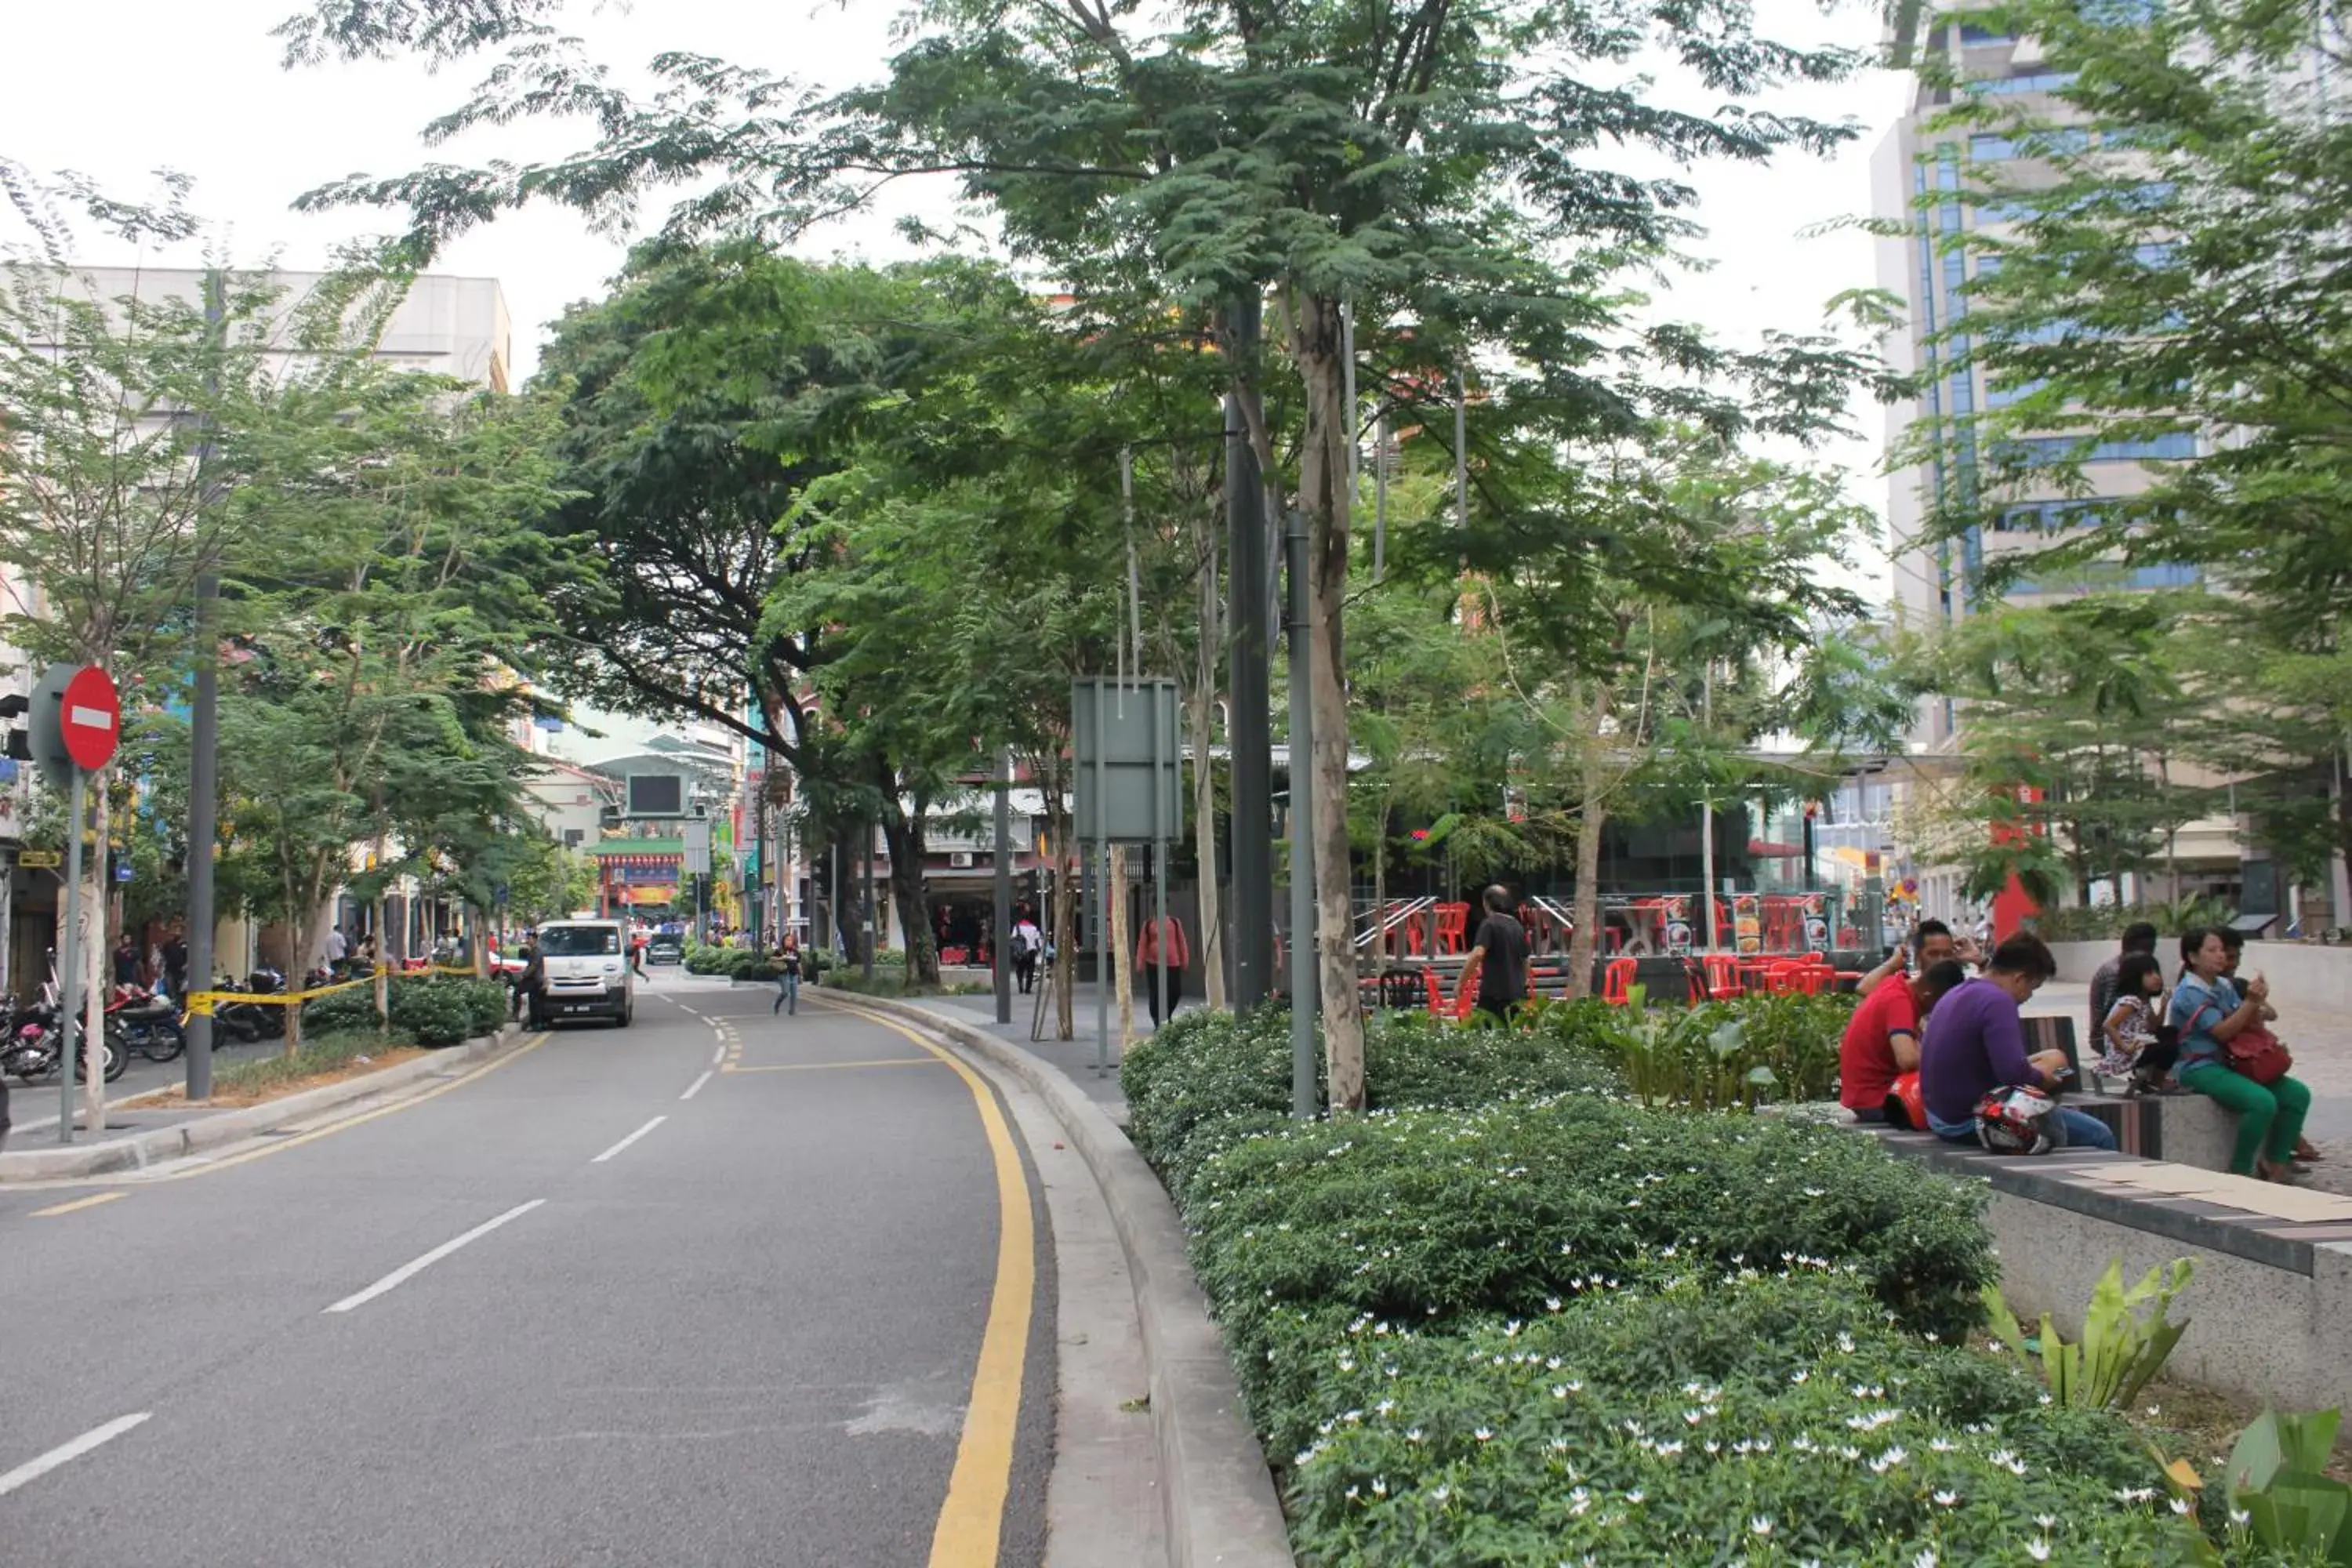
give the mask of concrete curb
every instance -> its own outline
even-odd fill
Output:
[[[1225,1348],[1189,1265],[1183,1229],[1172,1201],[1141,1157],[1104,1110],[1050,1063],[970,1025],[912,1003],[847,994],[845,1003],[919,1022],[1020,1079],[1043,1099],[1087,1163],[1105,1197],[1130,1269],[1149,1376],[1150,1409],[1162,1471],[1162,1494],[1171,1568],[1292,1568],[1294,1562],[1283,1513],[1263,1451],[1247,1417]]]
[[[509,1022],[492,1036],[477,1037],[460,1046],[433,1050],[427,1056],[360,1078],[290,1095],[253,1107],[169,1125],[106,1142],[0,1153],[0,1184],[55,1181],[132,1171],[214,1149],[362,1100],[406,1089],[420,1081],[442,1075],[453,1064],[475,1062],[500,1054],[520,1035],[520,1026]]]

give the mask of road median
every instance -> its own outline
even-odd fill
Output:
[[[1083,1159],[1105,1198],[1129,1266],[1149,1378],[1150,1410],[1161,1468],[1161,1490],[1171,1568],[1287,1568],[1294,1563],[1283,1514],[1264,1452],[1247,1415],[1227,1352],[1191,1268],[1181,1222],[1162,1184],[1108,1114],[1055,1066],[1013,1044],[918,1002],[846,994],[840,1005],[915,1022],[999,1071],[1010,1074],[1042,1099]]]
[[[61,1146],[16,1147],[0,1154],[0,1185],[63,1181],[130,1173],[215,1149],[371,1099],[400,1094],[447,1075],[453,1068],[483,1062],[514,1049],[521,1036],[520,1026],[509,1023],[496,1032],[382,1069],[289,1094],[249,1107],[205,1113],[125,1136]]]

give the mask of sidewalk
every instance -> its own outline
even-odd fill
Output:
[[[2293,996],[2274,998],[2280,1016],[2273,1029],[2294,1055],[2294,1076],[2311,1088],[2314,1099],[2305,1133],[2327,1158],[2315,1168],[2308,1185],[2352,1195],[2352,1021],[2296,1009]],[[2088,987],[2083,984],[2054,982],[2045,984],[2024,1010],[2031,1016],[2063,1015],[2074,1019],[2079,1047],[2087,1057],[2096,1048],[2083,1037],[2088,1026]]]
[[[1055,1039],[1055,1019],[1050,1007],[1040,1040],[1029,1037],[1036,996],[1014,994],[1012,1024],[996,1024],[993,994],[950,994],[913,999],[922,1005],[944,1010],[1034,1054],[1055,1067],[1123,1128],[1128,1111],[1118,1080],[1119,1024],[1116,995],[1108,996],[1108,1040],[1102,1053],[1106,1070],[1097,1074],[1097,1044],[1096,1009],[1100,987],[1084,983],[1073,989],[1075,1040]],[[1135,1037],[1139,1042],[1154,1032],[1150,1017],[1139,996],[1135,1015]],[[1181,1011],[1202,1005],[1198,998],[1186,997]]]

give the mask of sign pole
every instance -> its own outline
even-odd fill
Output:
[[[80,926],[82,907],[83,845],[82,839],[86,800],[85,774],[76,766],[70,776],[68,839],[68,906],[61,957],[59,1082],[60,1086],[59,1142],[68,1144],[73,1142],[73,1096],[79,1017]],[[93,1134],[102,1130],[94,1119]]]
[[[1013,763],[1010,747],[1001,748],[994,805],[992,871],[993,914],[992,956],[995,1021],[1007,1026],[1013,1020],[1010,942],[1012,927],[1012,875],[1009,796],[1013,779]]]

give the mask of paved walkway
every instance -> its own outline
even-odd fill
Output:
[[[2274,1030],[2294,1055],[2294,1075],[2311,1088],[2315,1099],[2305,1131],[2325,1155],[2307,1182],[2315,1188],[2352,1194],[2352,1020],[2297,1009],[2294,996],[2274,997],[2280,1016]],[[2062,1015],[2075,1018],[2078,1040],[2087,1026],[2088,986],[2063,982],[2046,984],[2025,1010],[2032,1015]]]

